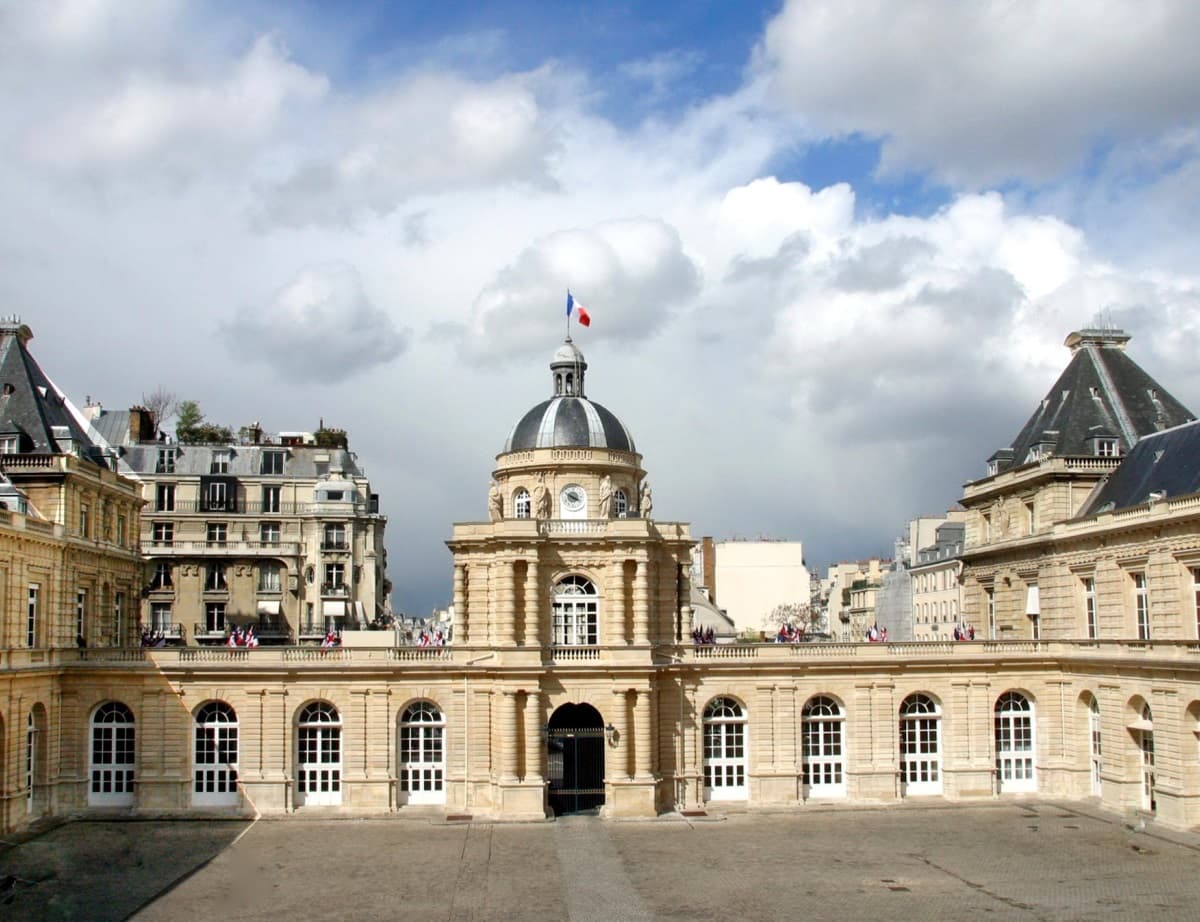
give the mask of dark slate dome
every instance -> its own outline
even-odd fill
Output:
[[[636,452],[633,440],[628,430],[610,410],[586,398],[584,390],[584,376],[587,364],[580,350],[568,339],[556,352],[550,364],[555,395],[528,411],[513,428],[505,444],[504,452],[557,447],[596,447],[631,452]]]

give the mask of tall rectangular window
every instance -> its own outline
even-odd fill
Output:
[[[1200,568],[1192,568],[1193,582],[1193,596],[1195,620],[1197,633],[1197,637],[1200,638]]]
[[[323,548],[333,550],[343,550],[347,548],[346,535],[346,528],[344,524],[327,524],[324,528],[324,537]]]
[[[278,563],[270,562],[265,562],[260,565],[259,574],[259,584],[258,588],[260,592],[269,592],[273,593],[281,591],[280,567]]]
[[[325,576],[324,583],[327,589],[332,590],[341,590],[344,586],[344,581],[345,569],[343,564],[339,563],[330,563],[325,565]]]
[[[1096,639],[1098,635],[1095,583],[1094,578],[1087,577],[1083,579],[1086,636],[1090,639]]]
[[[989,587],[985,589],[985,604],[989,635],[989,639],[996,640],[996,618],[995,595],[994,588]]]
[[[205,491],[205,502],[207,510],[222,511],[230,509],[228,485],[224,482],[209,482]]]
[[[227,538],[227,525],[224,523],[207,523],[206,530],[206,540],[209,545],[225,545]]]
[[[151,590],[159,590],[171,588],[172,584],[172,576],[171,563],[164,560],[156,561],[154,574],[152,578],[151,585]]]
[[[114,593],[113,602],[113,617],[112,640],[114,646],[124,646],[124,593],[118,591]]]
[[[176,449],[172,448],[164,448],[158,450],[155,473],[174,473],[176,465]]]
[[[172,626],[172,607],[170,603],[152,603],[150,615],[151,619],[150,630],[155,633],[170,633]]]
[[[1145,573],[1139,572],[1133,574],[1135,611],[1138,640],[1150,640],[1150,608],[1147,581]]]
[[[82,641],[86,642],[87,634],[86,616],[87,606],[87,590],[78,588],[76,596],[76,605],[75,622],[77,637],[77,642]]]
[[[1035,506],[1033,501],[1029,500],[1024,503],[1026,519],[1026,530],[1028,535],[1033,535],[1036,530],[1036,525]]]
[[[31,648],[37,646],[39,626],[39,606],[40,584],[28,584],[26,631],[26,646]]]
[[[277,513],[281,512],[281,487],[277,485],[262,486],[262,511],[265,513]]]
[[[280,451],[264,451],[262,455],[261,464],[261,473],[267,475],[279,475],[283,474],[284,460],[284,452]]]
[[[155,509],[158,511],[174,511],[175,507],[175,484],[157,484],[155,495]]]
[[[206,622],[205,626],[208,633],[223,633],[225,628],[226,604],[219,602],[211,602],[206,604]]]
[[[127,521],[126,516],[122,514],[118,514],[116,518],[116,544],[123,547],[127,544]]]
[[[280,541],[280,525],[276,522],[262,522],[260,525],[260,540],[263,545],[278,545]]]
[[[79,511],[79,534],[84,537],[89,537],[90,516],[90,512],[88,504],[80,504]]]
[[[205,591],[222,591],[227,589],[227,585],[225,567],[224,563],[211,563],[207,565],[206,572]]]
[[[0,436],[0,454],[17,454],[19,451],[19,436],[15,435]]]
[[[170,546],[173,542],[174,526],[172,522],[154,522],[152,525],[152,540],[153,544],[163,546]]]
[[[227,450],[214,450],[212,456],[210,467],[210,474],[227,474],[229,471],[231,452]]]

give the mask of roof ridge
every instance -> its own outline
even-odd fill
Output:
[[[1104,362],[1100,360],[1099,350],[1096,346],[1089,343],[1083,347],[1089,356],[1110,402],[1123,435],[1130,446],[1136,443],[1138,439],[1137,434],[1129,417],[1122,398],[1117,390],[1107,367]]]

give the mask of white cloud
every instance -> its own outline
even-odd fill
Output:
[[[684,252],[678,231],[660,220],[637,218],[604,222],[589,229],[560,230],[547,235],[523,251],[482,290],[475,302],[476,319],[464,344],[471,354],[500,359],[540,353],[544,339],[537,334],[547,328],[551,306],[560,305],[565,316],[566,289],[570,288],[589,308],[594,320],[591,339],[631,343],[645,339],[666,324],[672,307],[690,300],[699,290],[700,276],[695,264]]]
[[[240,360],[267,364],[288,380],[310,383],[338,382],[395,359],[407,346],[408,335],[398,331],[389,316],[369,303],[358,271],[346,264],[330,264],[306,268],[262,310],[246,311],[221,326],[226,346]]]
[[[1026,2],[943,3],[932,0],[898,3],[858,0],[790,0],[766,30],[757,65],[769,75],[777,101],[805,115],[818,135],[862,134],[883,139],[884,170],[929,169],[952,182],[982,184],[1014,179],[1048,180],[1078,166],[1093,146],[1157,135],[1200,116],[1200,58],[1192,52],[1193,36],[1200,32],[1200,4],[1170,0],[1140,3],[1045,0]]]

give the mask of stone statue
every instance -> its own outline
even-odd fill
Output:
[[[534,489],[533,496],[535,512],[535,518],[540,519],[549,519],[551,511],[551,500],[550,493],[545,483],[545,472],[539,472],[537,476],[537,483]]]
[[[653,503],[652,493],[648,481],[644,481],[641,486],[639,508],[641,517],[645,519],[649,519],[652,513]]]
[[[613,493],[613,489],[611,477],[606,473],[602,478],[600,484],[599,507],[599,511],[601,518],[607,519],[611,517],[611,510]]]
[[[490,520],[494,522],[500,521],[503,517],[503,500],[500,488],[495,479],[491,479],[488,495],[488,505]]]

